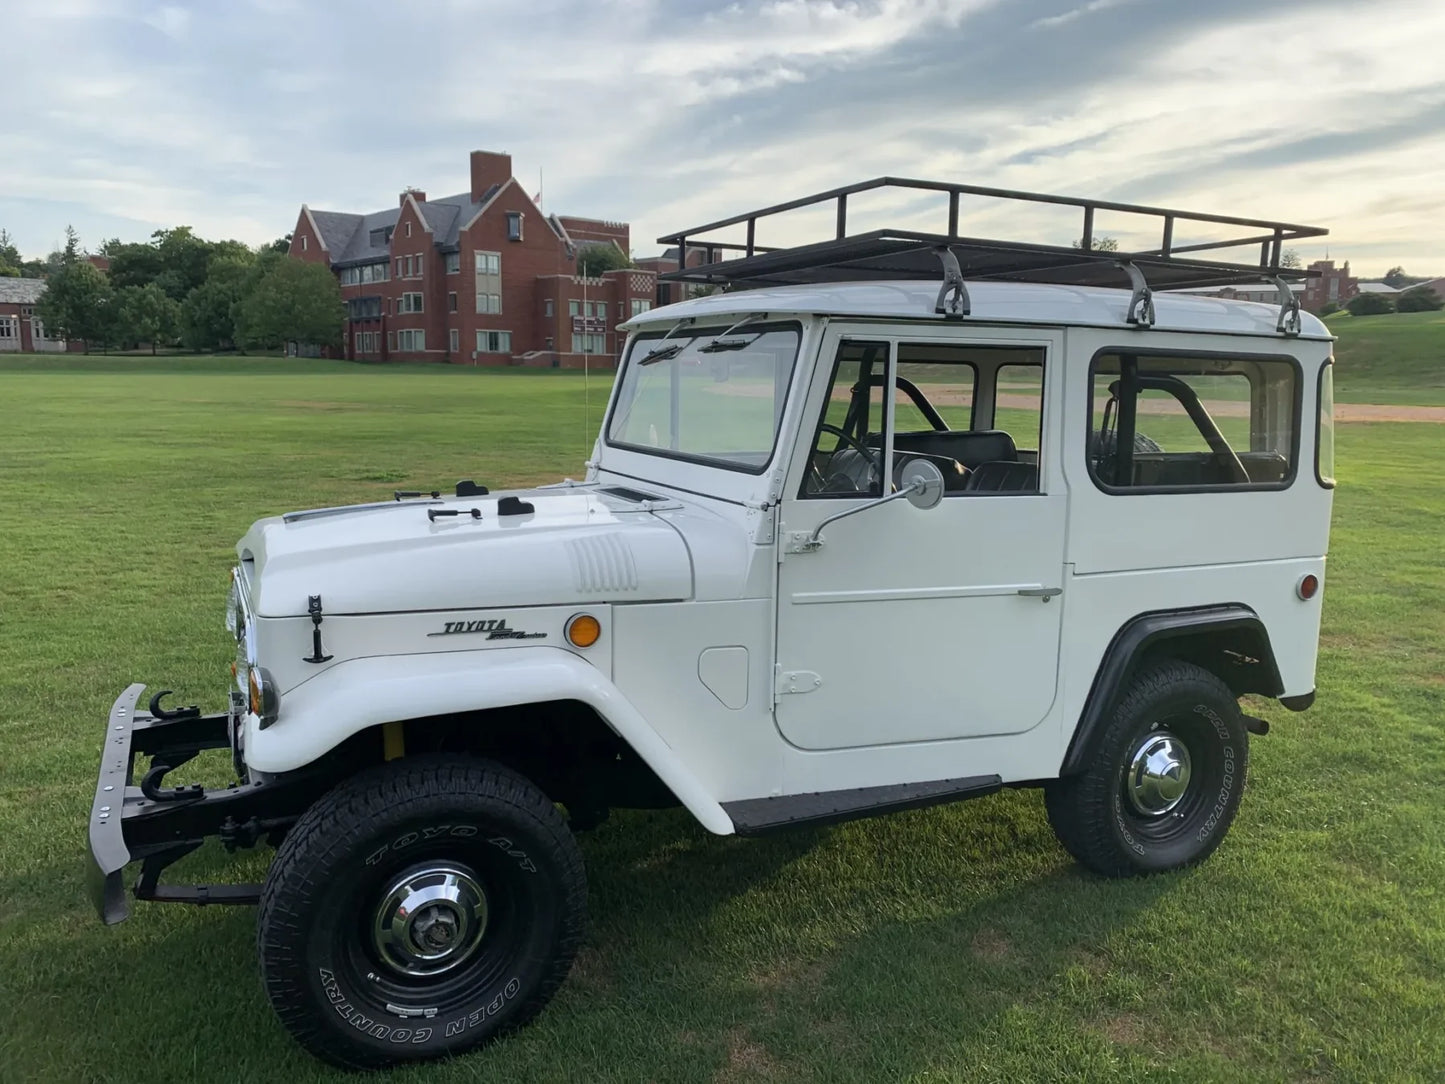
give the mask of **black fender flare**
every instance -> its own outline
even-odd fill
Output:
[[[1278,697],[1284,690],[1266,628],[1256,612],[1240,602],[1206,607],[1155,611],[1138,615],[1121,626],[1105,651],[1059,772],[1060,778],[1083,770],[1088,764],[1095,736],[1145,660],[1173,641],[1180,650],[1163,652],[1196,661],[1220,675],[1238,696],[1248,692]]]

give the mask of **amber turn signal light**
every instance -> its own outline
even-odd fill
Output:
[[[569,643],[580,648],[586,648],[595,644],[600,637],[601,631],[600,622],[592,615],[583,613],[575,615],[569,619],[565,627],[564,634]]]
[[[1306,601],[1310,600],[1317,594],[1320,584],[1318,577],[1313,574],[1306,574],[1299,582],[1297,586],[1297,593],[1299,598]]]

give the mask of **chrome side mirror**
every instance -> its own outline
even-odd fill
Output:
[[[824,527],[842,518],[900,499],[907,499],[915,508],[930,509],[939,504],[944,494],[944,479],[940,469],[932,461],[917,459],[908,463],[903,469],[898,490],[868,503],[847,509],[823,520],[806,540],[800,543],[801,549],[805,551],[815,550],[823,544],[821,533]]]
[[[910,504],[919,509],[931,509],[939,504],[944,494],[945,482],[940,468],[934,462],[924,459],[913,459],[906,464],[902,471],[900,491],[905,494]]]

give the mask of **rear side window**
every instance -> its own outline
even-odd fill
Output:
[[[1293,359],[1140,354],[1122,352],[1101,352],[1091,367],[1092,399],[1087,455],[1090,472],[1097,485],[1109,492],[1201,491],[1285,488],[1295,477],[1299,442],[1299,369]]]
[[[1321,485],[1331,489],[1335,486],[1334,459],[1335,446],[1333,412],[1333,359],[1322,367],[1319,377],[1316,456],[1316,468],[1317,478]]]

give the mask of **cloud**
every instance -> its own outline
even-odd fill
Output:
[[[1330,254],[1445,273],[1438,176],[1445,172],[1445,94],[1438,59],[1445,47],[1445,5],[1380,0],[1367,11],[1345,0],[1141,4],[1122,0],[672,0],[417,0],[401,8],[384,0],[241,0],[225,5],[183,0],[13,0],[7,12],[7,75],[18,99],[0,122],[0,221],[28,254],[43,253],[71,221],[89,244],[186,222],[204,235],[262,242],[292,229],[299,204],[358,212],[387,206],[409,184],[437,195],[465,190],[469,149],[508,150],[529,189],[545,169],[547,209],[631,221],[636,251],[654,252],[653,238],[702,221],[878,174],[913,175],[1313,222],[1331,227]],[[1077,236],[1077,222],[1043,210],[1007,218],[981,204],[968,210],[976,229],[1060,239]],[[858,219],[935,215],[931,204],[860,201]],[[776,226],[782,244],[828,227],[802,218]],[[1129,222],[1100,225],[1125,237]]]

